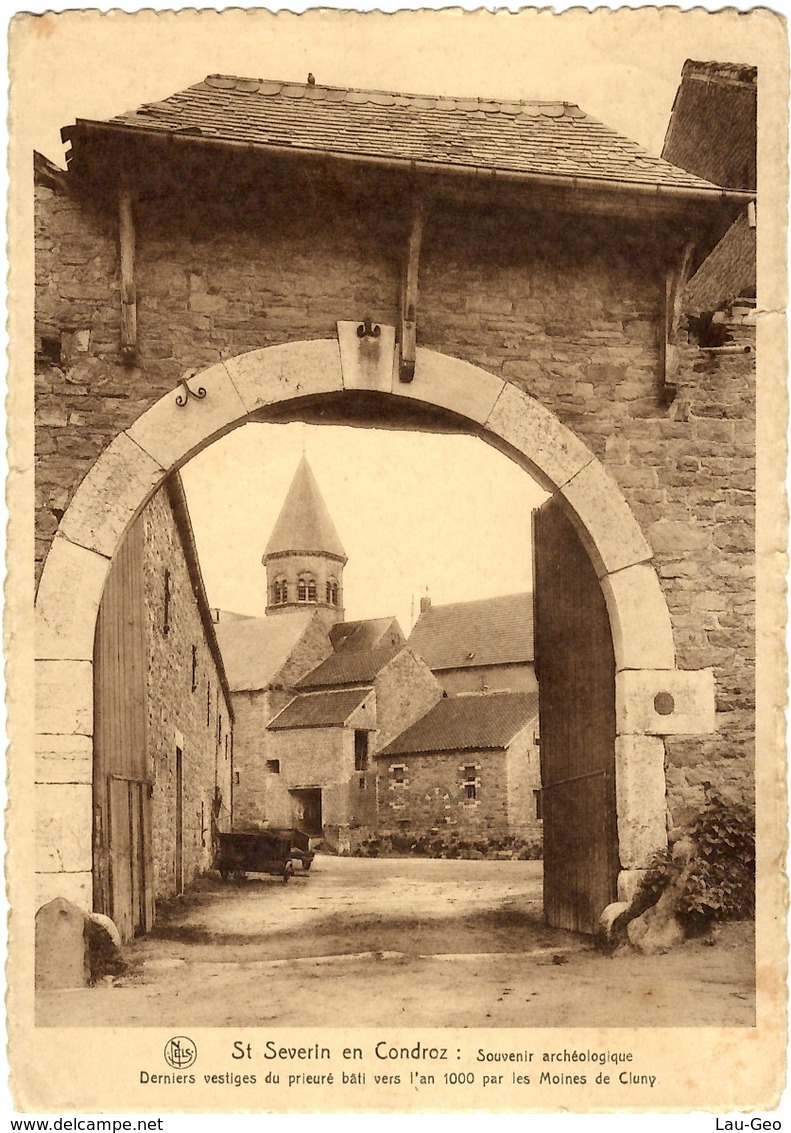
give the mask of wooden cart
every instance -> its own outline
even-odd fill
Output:
[[[272,830],[273,833],[289,837],[291,846],[291,861],[300,862],[304,871],[309,871],[313,862],[315,855],[310,848],[310,836],[297,828],[290,829]]]
[[[233,874],[254,873],[264,873],[281,876],[285,884],[294,873],[294,861],[299,861],[304,871],[309,871],[315,856],[309,845],[309,836],[296,829],[268,829],[253,832],[237,833],[220,833],[216,866],[224,879]]]
[[[216,866],[224,880],[233,874],[260,873],[282,876],[283,882],[287,883],[294,871],[291,852],[291,831],[263,831],[255,833],[220,833]]]

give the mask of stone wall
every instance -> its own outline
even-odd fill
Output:
[[[436,829],[479,835],[508,833],[508,770],[506,753],[489,751],[419,754],[378,759],[378,794],[380,801],[380,828],[385,832],[400,830],[421,834]],[[468,768],[474,768],[476,799],[466,798],[466,782],[471,779]]]
[[[411,649],[405,648],[387,665],[380,672],[375,679],[376,699],[376,733],[372,750],[380,751],[412,724],[427,713],[442,697],[442,690],[438,682],[426,665]]]
[[[539,754],[533,738],[538,723],[537,719],[520,732],[505,751],[450,752],[402,755],[377,758],[377,794],[379,801],[379,829],[384,832],[407,831],[414,834],[425,834],[435,829],[479,836],[517,834],[526,837],[541,837],[543,823],[537,819],[534,793],[540,786]],[[475,798],[467,797],[469,783],[474,783]]]
[[[322,792],[322,818],[324,826],[348,826],[353,816],[350,810],[350,783],[354,776],[354,728],[342,727],[291,729],[271,733],[269,747],[272,758],[279,758],[280,772],[276,775],[270,775],[267,787],[272,812],[279,815],[292,812],[287,793],[295,788],[318,787]]]
[[[754,626],[752,608],[754,485],[754,356],[709,355],[690,348],[684,359],[676,402],[667,409],[658,400],[659,327],[666,241],[660,231],[606,220],[500,210],[495,203],[477,213],[437,204],[426,232],[420,279],[418,343],[479,365],[535,396],[584,440],[614,477],[651,545],[673,621],[679,668],[715,667],[719,731],[712,736],[667,740],[670,823],[680,823],[702,798],[704,780],[742,786],[752,775]],[[108,442],[178,381],[184,371],[269,344],[336,335],[336,321],[366,316],[396,324],[402,219],[373,203],[338,196],[309,208],[298,193],[280,194],[274,186],[253,197],[203,198],[187,184],[176,208],[163,199],[139,206],[137,270],[140,364],[127,368],[118,361],[119,299],[113,216],[48,185],[38,189],[37,488],[39,563],[76,485]]]
[[[156,898],[171,896],[175,893],[176,815],[176,748],[182,751],[183,878],[185,884],[212,865],[212,815],[216,789],[222,798],[218,819],[219,829],[228,830],[231,824],[232,726],[230,706],[223,690],[196,603],[179,533],[165,489],[153,496],[144,514],[143,575],[146,613],[148,744],[153,786],[153,839]],[[165,574],[167,570],[169,598],[165,609]]]
[[[266,690],[254,691],[239,691],[231,693],[234,712],[234,794],[233,825],[235,830],[242,831],[248,828],[254,828],[264,821],[266,814],[264,787],[266,775],[266,758],[264,740],[265,729],[274,712],[270,705],[270,693]]]
[[[507,757],[507,799],[509,832],[532,838],[541,838],[543,830],[543,821],[538,817],[536,793],[541,788],[540,760],[539,750],[535,740],[538,730],[537,716],[517,735],[509,746]]]
[[[277,673],[273,683],[278,687],[290,691],[305,676],[315,668],[333,652],[332,646],[329,638],[327,622],[317,610],[317,615],[313,618],[281,669]],[[277,712],[284,706],[285,702],[278,705]],[[337,616],[332,623],[343,619]]]
[[[435,674],[441,685],[450,695],[468,692],[473,693],[498,690],[517,692],[530,692],[538,688],[533,663],[522,664],[467,667],[436,672]]]
[[[231,692],[235,717],[234,738],[234,827],[238,830],[267,824],[276,826],[289,824],[284,817],[282,801],[272,788],[270,774],[267,770],[267,759],[276,757],[268,751],[269,740],[273,734],[267,731],[268,723],[295,697],[294,685],[333,651],[321,613],[317,611],[272,682],[272,687],[260,691],[242,690]]]

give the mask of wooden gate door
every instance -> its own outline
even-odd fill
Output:
[[[114,921],[123,939],[129,939],[146,931],[153,922],[153,890],[150,859],[147,846],[147,829],[150,824],[149,783],[110,775],[108,779],[108,812],[109,898],[107,912]]]
[[[94,710],[93,775],[94,830],[93,845],[94,909],[111,916],[125,940],[152,927],[154,915],[154,886],[151,783],[148,765],[146,693],[147,663],[144,628],[147,615],[142,591],[142,523],[139,519],[132,527],[110,568],[98,615],[94,652]]]
[[[615,797],[615,665],[610,624],[602,590],[590,560],[573,527],[555,500],[551,499],[533,514],[536,673],[539,685],[540,752],[544,838],[544,913],[547,924],[586,933],[595,933],[602,910],[616,898],[618,863]]]

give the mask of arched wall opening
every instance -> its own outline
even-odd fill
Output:
[[[64,516],[45,563],[36,603],[37,783],[37,904],[62,895],[90,908],[92,887],[92,842],[93,645],[97,613],[110,563],[132,521],[167,476],[203,448],[246,421],[304,420],[471,433],[504,452],[552,494],[586,549],[604,595],[612,633],[615,662],[615,761],[619,896],[626,899],[654,854],[666,845],[664,735],[714,731],[714,689],[711,671],[676,671],[671,618],[651,560],[652,551],[614,480],[582,441],[534,398],[481,368],[420,348],[413,383],[400,383],[395,369],[395,329],[382,325],[378,339],[358,338],[356,324],[340,323],[337,339],[290,343],[242,354],[194,375],[155,404],[105,449],[81,484]]]

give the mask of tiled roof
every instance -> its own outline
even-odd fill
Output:
[[[696,315],[713,312],[730,303],[739,296],[755,294],[756,283],[756,230],[750,227],[746,213],[742,213],[726,233],[689,282],[684,299],[684,309],[687,314]]]
[[[378,755],[386,757],[418,753],[501,749],[507,747],[514,738],[538,713],[538,693],[496,692],[443,698],[429,712],[390,743]]]
[[[407,642],[432,671],[532,661],[534,656],[533,645],[533,601],[530,592],[433,607],[420,615]]]
[[[405,646],[398,646],[364,651],[344,652],[331,655],[315,669],[306,675],[297,685],[298,689],[326,688],[344,686],[370,684],[378,674]]]
[[[314,475],[304,454],[301,459],[266,547],[265,556],[287,552],[326,552],[346,561],[345,553]]]
[[[382,618],[337,623],[330,628],[329,635],[333,648],[337,653],[361,651],[405,643],[406,639],[396,618],[391,616]]]
[[[464,170],[585,179],[662,188],[710,190],[712,185],[653,156],[570,103],[423,96],[219,75],[212,75],[188,89],[113,118],[113,124],[159,133],[279,148],[292,152],[331,154],[358,159],[384,159],[448,166]]]
[[[687,60],[683,68],[662,151],[663,158],[693,174],[729,188],[751,190],[756,189],[757,71],[755,67],[723,63]]]
[[[296,696],[268,725],[269,729],[278,730],[298,728],[342,726],[353,712],[372,691],[371,687],[360,689],[309,693]]]
[[[248,618],[228,622],[220,621],[214,628],[232,691],[254,691],[267,688],[286,661],[316,614],[314,610],[288,612],[265,618]]]

